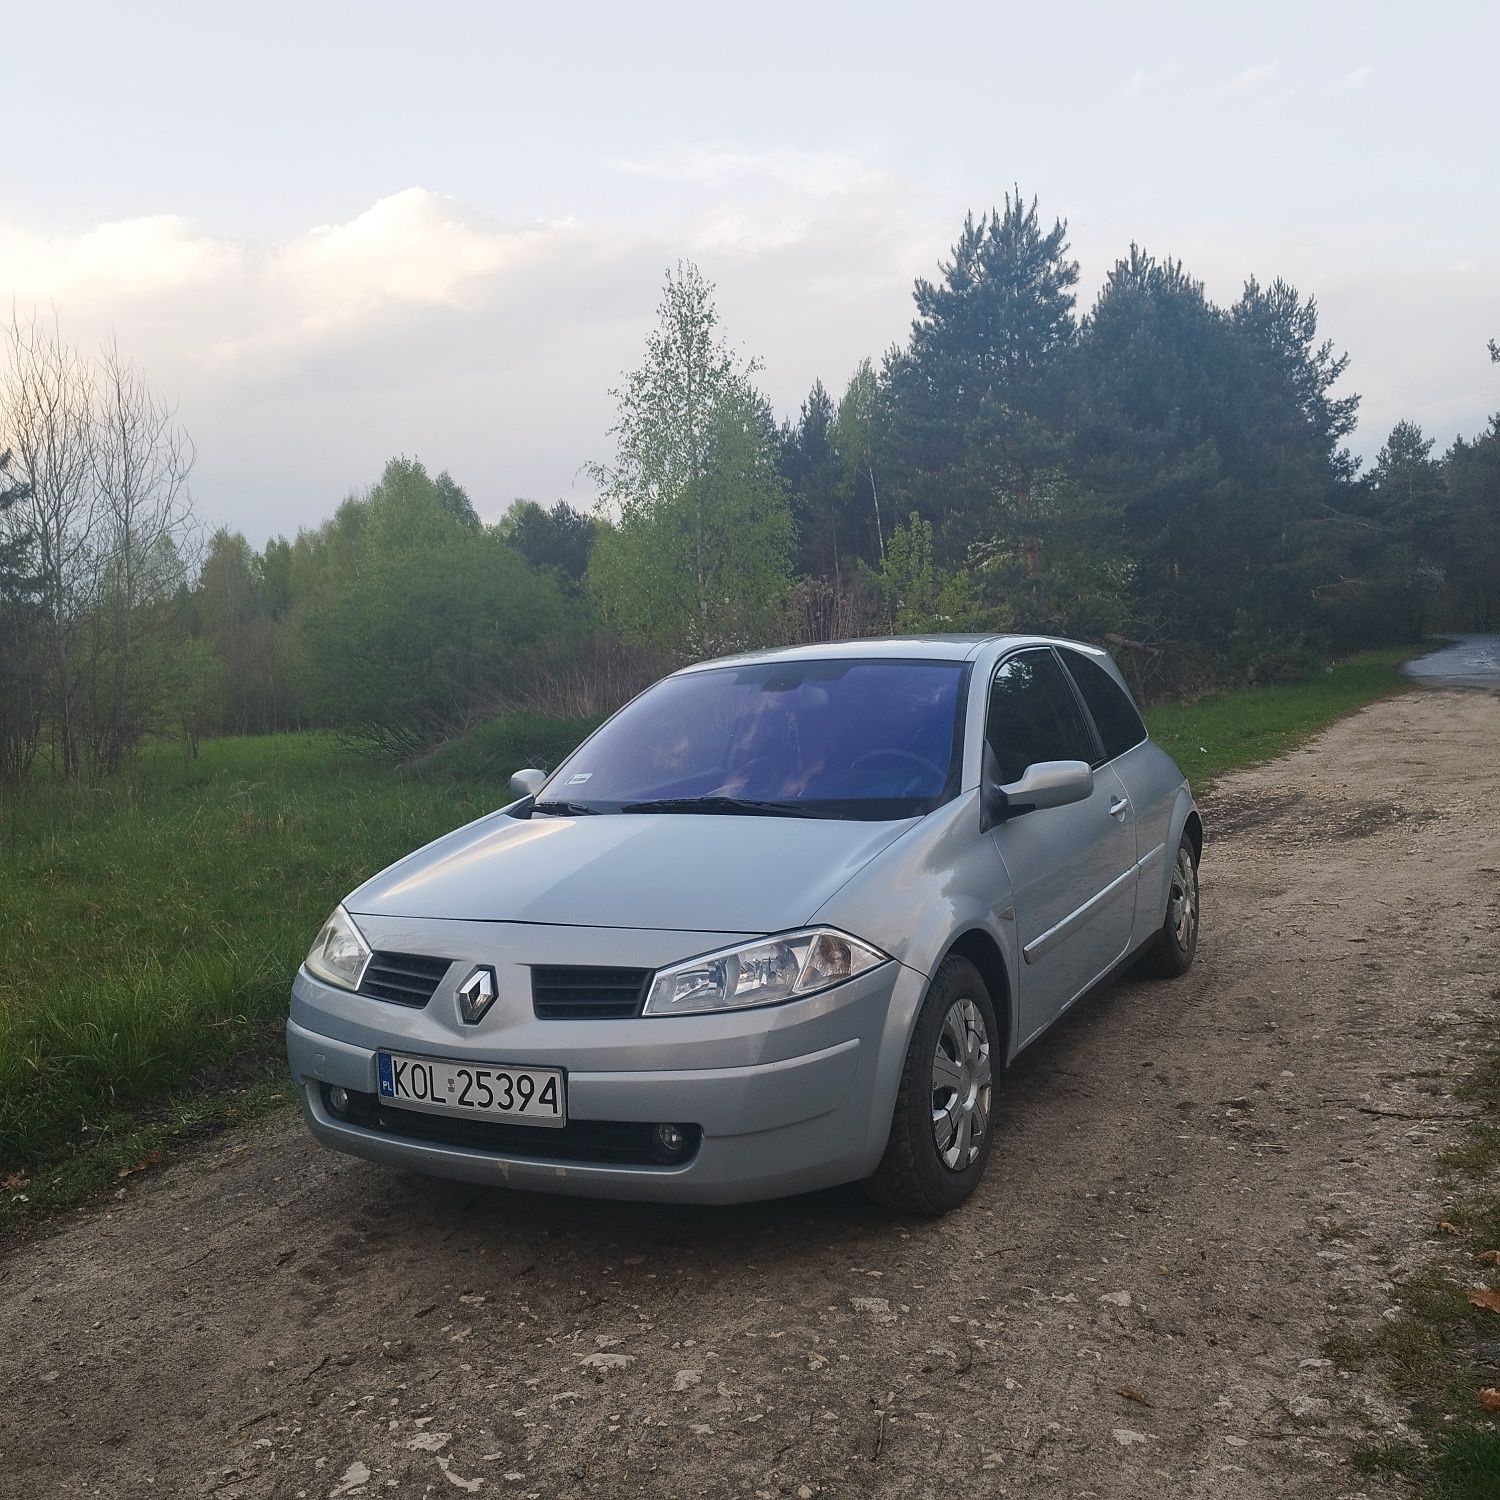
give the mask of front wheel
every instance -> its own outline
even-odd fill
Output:
[[[1200,917],[1200,893],[1197,861],[1192,841],[1184,834],[1176,855],[1165,919],[1154,942],[1143,958],[1141,968],[1146,974],[1166,978],[1180,977],[1192,966],[1197,947]]]
[[[874,1175],[864,1184],[870,1195],[885,1206],[912,1213],[938,1215],[956,1208],[972,1194],[982,1176],[993,1144],[996,1079],[1004,1054],[992,999],[980,972],[966,959],[952,955],[941,964],[930,985],[914,1029],[903,1070],[886,1151]]]

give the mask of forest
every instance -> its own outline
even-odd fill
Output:
[[[1248,279],[1233,305],[1218,306],[1182,263],[1130,246],[1085,307],[1066,227],[1014,192],[995,211],[966,217],[935,278],[915,281],[909,338],[857,367],[840,393],[816,382],[793,419],[779,421],[757,383],[762,367],[719,327],[712,283],[689,261],[669,269],[641,362],[614,391],[613,458],[586,466],[598,500],[590,510],[518,499],[504,511],[416,457],[397,456],[321,522],[256,548],[234,529],[203,530],[190,497],[193,446],[173,410],[112,344],[94,358],[69,345],[56,319],[14,318],[0,371],[0,782],[103,782],[151,739],[178,738],[190,756],[206,736],[323,728],[391,760],[418,758],[496,716],[529,714],[567,735],[677,664],[769,644],[927,631],[1040,630],[1106,642],[1145,700],[1293,679],[1358,648],[1414,641],[1433,631],[1500,625],[1500,417],[1441,452],[1414,422],[1397,423],[1367,468],[1348,449],[1358,410],[1344,354],[1320,331],[1316,299],[1281,280]]]

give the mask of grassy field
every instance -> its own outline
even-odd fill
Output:
[[[349,888],[413,847],[505,801],[506,772],[523,762],[554,763],[585,726],[529,718],[483,728],[415,768],[395,773],[359,758],[330,736],[308,734],[209,741],[196,761],[167,746],[151,746],[128,773],[100,790],[37,788],[0,808],[4,879],[0,886],[0,1220],[75,1198],[81,1190],[148,1162],[171,1141],[291,1097],[280,1068],[281,1029],[290,980],[323,917]],[[1395,652],[1356,658],[1302,684],[1227,694],[1192,705],[1164,705],[1147,714],[1154,733],[1177,757],[1199,788],[1224,771],[1281,753],[1342,715],[1400,687]]]
[[[504,800],[476,783],[400,778],[353,757],[328,735],[292,735],[208,742],[195,762],[164,746],[150,748],[130,772],[100,790],[74,791],[41,787],[0,809],[0,840],[6,875],[0,890],[0,1180],[26,1175],[29,1201],[67,1196],[82,1182],[127,1169],[175,1134],[202,1127],[227,1110],[251,1108],[279,1090],[264,1077],[279,1048],[289,982],[318,925],[346,890],[406,851]]]

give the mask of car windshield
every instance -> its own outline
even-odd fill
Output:
[[[884,820],[922,816],[952,796],[959,782],[962,714],[969,665],[960,661],[828,659],[729,666],[677,675],[658,683],[622,710],[552,776],[536,802],[537,813],[691,812]]]

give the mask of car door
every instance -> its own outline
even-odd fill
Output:
[[[1120,780],[1107,765],[1095,773],[1092,795],[1079,803],[1020,814],[997,824],[989,831],[1010,876],[1021,956],[1017,988],[1023,1045],[1123,956],[1129,945],[1134,914],[1135,838],[1130,801]],[[1004,785],[1017,780],[1031,763],[1067,759],[1097,764],[1101,754],[1091,726],[1053,649],[1043,646],[1014,653],[999,664],[992,679],[985,731],[985,773]]]
[[[1097,731],[1104,760],[1120,780],[1131,803],[1136,832],[1137,892],[1132,942],[1141,942],[1162,924],[1166,882],[1166,842],[1171,834],[1173,813],[1182,783],[1181,773],[1158,747],[1149,742],[1145,726],[1126,690],[1105,667],[1101,652],[1091,656],[1064,646],[1056,651],[1074,682]]]

